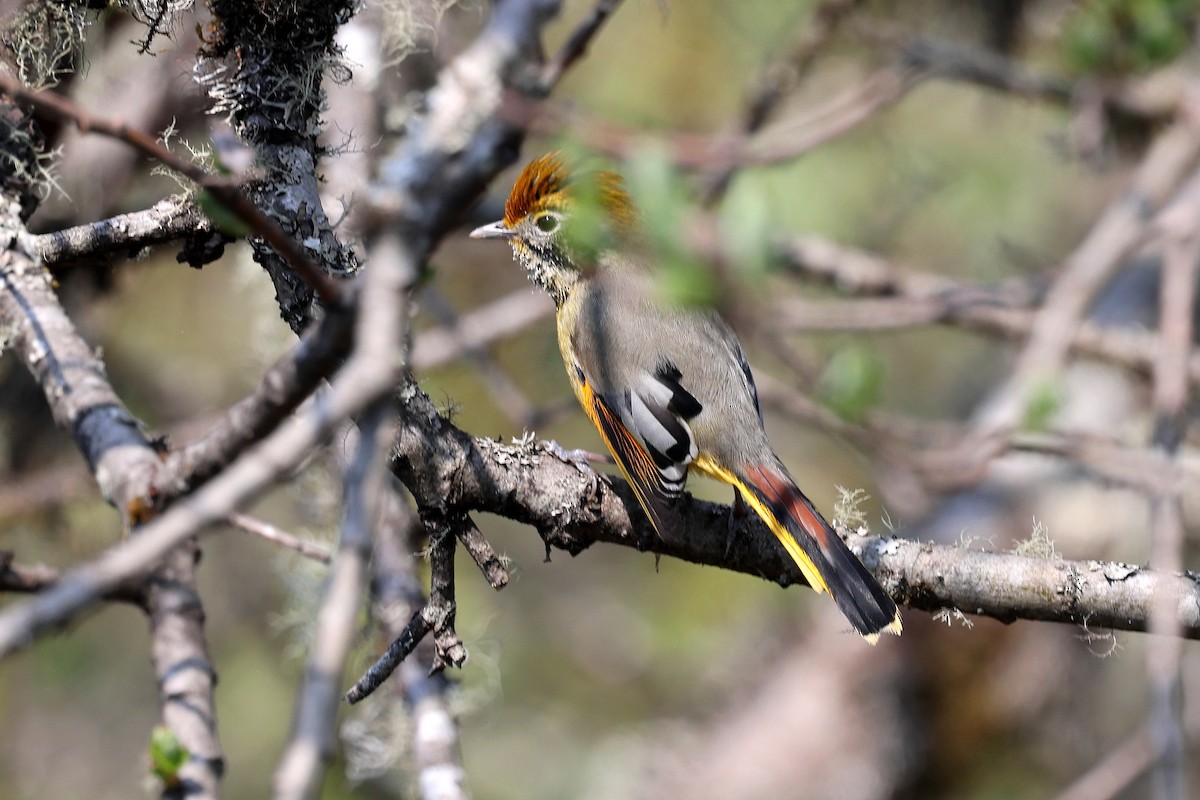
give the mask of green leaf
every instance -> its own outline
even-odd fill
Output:
[[[1137,68],[1149,69],[1173,60],[1187,44],[1187,32],[1168,4],[1162,0],[1143,1],[1131,4],[1130,14],[1133,23],[1131,34],[1131,59]]]
[[[1068,68],[1077,73],[1088,73],[1100,70],[1110,58],[1117,35],[1114,22],[1101,4],[1085,4],[1068,21],[1063,32],[1062,45],[1065,61]]]
[[[602,193],[593,171],[586,170],[574,176],[572,189],[575,201],[565,233],[572,250],[585,260],[591,261],[604,249],[612,244],[612,232],[608,216],[603,204]]]
[[[737,184],[722,206],[720,214],[720,226],[724,242],[731,261],[736,265],[739,273],[757,280],[766,275],[771,263],[771,248],[772,232],[776,227],[772,218],[773,205],[768,195],[761,187],[742,183],[748,190],[737,190]]]
[[[168,786],[176,786],[179,780],[178,775],[180,770],[190,757],[190,753],[178,740],[174,733],[168,727],[159,725],[155,727],[152,733],[149,745],[152,772]]]
[[[1048,379],[1036,385],[1026,399],[1022,423],[1022,428],[1027,431],[1040,432],[1047,430],[1053,418],[1062,407],[1064,399],[1061,385],[1057,380]]]
[[[221,232],[235,238],[243,238],[250,233],[250,228],[226,206],[207,190],[203,190],[196,197],[196,203],[205,214]]]
[[[693,258],[679,255],[662,259],[655,268],[657,287],[664,302],[674,306],[712,308],[720,298],[720,288],[717,280],[707,266]]]
[[[861,345],[853,344],[840,349],[830,358],[820,381],[821,393],[825,403],[845,419],[852,421],[860,421],[869,410],[877,405],[882,394],[884,371],[883,363],[877,352]]]
[[[1164,65],[1176,59],[1185,51],[1193,34],[1200,5],[1196,0],[1094,0],[1080,5],[1069,17],[1064,26],[1061,44],[1066,65],[1075,72],[1095,72],[1117,75],[1147,71]]]
[[[687,252],[679,240],[682,230],[682,224],[688,204],[686,189],[667,152],[661,145],[648,143],[638,148],[626,165],[625,174],[627,187],[640,212],[650,244],[661,255],[667,257]]]

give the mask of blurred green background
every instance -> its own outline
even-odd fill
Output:
[[[904,637],[870,649],[842,631],[831,604],[803,589],[787,590],[741,575],[599,545],[575,558],[556,552],[549,564],[535,530],[481,514],[482,532],[512,560],[513,582],[497,594],[460,558],[458,630],[471,655],[454,696],[470,788],[479,800],[711,796],[688,782],[726,759],[758,776],[744,779],[745,797],[880,797],[1015,798],[1052,796],[1136,731],[1145,713],[1143,641],[1133,634],[1095,642],[1073,627],[977,620],[972,628],[908,612]],[[772,231],[821,234],[922,270],[986,283],[1052,267],[1078,242],[1129,173],[1139,144],[1115,141],[1099,161],[1079,159],[1067,144],[1073,108],[932,80],[854,132],[792,163],[740,172],[724,203],[761,200]],[[199,272],[175,263],[169,251],[115,268],[110,291],[63,284],[82,330],[104,354],[112,380],[133,411],[159,431],[203,420],[242,396],[293,339],[276,312],[270,284],[239,244]],[[16,800],[131,797],[151,787],[145,750],[159,711],[142,615],[120,607],[102,609],[0,666],[0,796]],[[728,129],[761,67],[783,52],[813,14],[814,2],[625,2],[554,95],[556,100],[653,138],[663,131],[714,133]],[[241,533],[225,530],[204,540],[202,574],[230,799],[264,797],[287,730],[320,572]],[[925,419],[963,419],[1005,372],[1010,347],[957,331],[927,328],[878,336],[809,336],[799,344],[816,365],[856,347],[882,364],[878,405]],[[1168,32],[1146,44],[1121,43],[1105,7],[1083,18],[1079,3],[1026,2],[1016,40],[999,45],[1027,66],[1059,74],[1122,74],[1173,60],[1192,40],[1193,19],[1167,16]],[[1022,526],[1043,518],[1065,557],[1145,560],[1147,510],[1141,497],[1076,478],[1021,498]],[[820,509],[831,512],[837,485],[866,488],[871,529],[930,535],[878,497],[870,453],[769,412],[767,426],[781,456]],[[69,566],[115,541],[116,515],[84,484],[60,507],[0,515],[0,547],[29,562]],[[528,285],[506,249],[458,234],[447,239],[434,256],[434,287],[462,312]],[[978,48],[996,47],[1000,2],[867,3],[852,19],[898,32],[944,37]],[[320,460],[250,510],[292,531],[327,541],[335,529],[338,477]],[[492,348],[517,385],[542,407],[570,408],[570,396],[549,319]],[[522,435],[470,365],[457,364],[420,375],[423,387],[468,432],[505,439]],[[780,119],[820,104],[892,59],[851,28],[836,37],[800,90],[776,113]],[[0,419],[0,482],[77,459],[65,434],[47,433],[24,445],[13,417]],[[333,769],[325,797],[415,797],[403,769],[353,785]],[[582,414],[571,408],[536,429],[567,447],[603,448]],[[448,11],[438,35],[444,57],[468,42],[487,12],[470,5]],[[98,73],[115,82],[96,43],[134,35],[114,19],[88,45],[92,71],[71,89],[85,104]],[[135,182],[108,202],[108,211],[138,209],[175,188],[162,178]],[[132,63],[177,86],[187,83],[187,59],[141,57]],[[381,729],[401,711],[382,695],[344,713]],[[591,4],[572,1],[545,36],[552,52]],[[749,294],[798,291],[790,278],[754,276]],[[752,362],[791,383],[797,379],[768,354],[751,348]],[[999,551],[1010,545],[967,521],[959,532]],[[71,197],[91,197],[99,188],[66,173],[59,178]],[[364,668],[381,644],[368,636],[350,670]],[[526,142],[523,159],[562,143],[548,137]],[[693,493],[727,503],[727,492],[697,480]],[[1185,652],[1185,687],[1200,676],[1191,646]],[[504,197],[515,170],[495,182],[494,196]],[[1189,695],[1183,716],[1190,731],[1198,720]],[[1135,432],[1146,420],[1135,413],[1121,424]],[[1142,3],[1171,13],[1190,4]],[[7,357],[0,372],[9,376],[21,366]],[[1144,780],[1119,796],[1144,796]]]

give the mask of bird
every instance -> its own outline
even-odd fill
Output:
[[[573,392],[605,443],[656,532],[664,540],[677,541],[680,536],[676,507],[690,472],[697,472],[734,487],[729,536],[735,533],[739,518],[752,509],[772,532],[814,591],[829,593],[854,630],[873,645],[882,632],[899,634],[903,627],[897,605],[795,483],[769,443],[751,369],[737,335],[716,311],[672,304],[658,291],[648,264],[635,246],[639,215],[618,174],[607,171],[580,172],[560,153],[553,151],[531,161],[521,170],[505,203],[503,219],[472,230],[470,238],[506,240],[531,281],[549,294],[555,304],[558,341]],[[589,247],[572,234],[572,224],[587,224],[586,200],[598,205],[612,246]]]

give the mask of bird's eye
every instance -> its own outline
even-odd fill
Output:
[[[560,222],[556,216],[551,214],[542,214],[535,219],[534,223],[538,230],[547,234],[552,233],[558,229]]]

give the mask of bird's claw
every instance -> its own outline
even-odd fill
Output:
[[[582,449],[566,450],[553,440],[547,440],[542,443],[545,450],[561,461],[575,468],[585,479],[584,497],[589,501],[599,496],[601,481],[600,476],[592,469],[591,465],[599,463],[614,463],[610,456],[590,452]]]
[[[748,506],[739,491],[735,490],[734,497],[727,520],[728,526],[724,558],[728,562],[733,548],[741,522],[749,511]]]
[[[581,449],[566,450],[554,440],[543,441],[543,448],[550,454],[567,464],[574,467],[582,474],[592,473],[591,464],[614,464],[612,457],[606,454],[600,454]]]

